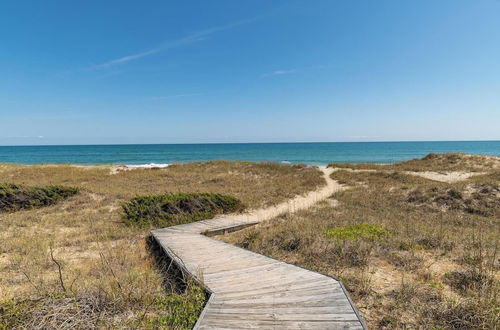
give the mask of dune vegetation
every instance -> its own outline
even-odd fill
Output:
[[[500,158],[454,154],[436,155],[432,154],[423,158],[392,165],[340,165],[332,174],[333,178],[344,185],[345,189],[311,209],[293,214],[287,214],[244,230],[217,237],[240,246],[291,263],[336,277],[343,281],[370,329],[422,328],[427,329],[496,329],[500,327],[500,260],[499,256],[500,224]],[[445,173],[451,171],[474,171],[475,175],[454,182],[442,182],[419,176],[424,171]]]
[[[52,205],[58,202],[68,198],[78,193],[78,188],[59,186],[31,187],[24,187],[6,183],[0,183],[0,212],[11,212],[24,209],[28,209]]]
[[[42,165],[38,166],[0,165],[0,182],[10,183],[1,187],[11,195],[14,191],[30,192],[31,196],[50,196],[50,202],[37,203],[9,208],[9,212],[0,212],[0,325],[0,329],[23,328],[37,329],[148,328],[162,328],[185,329],[193,326],[205,302],[206,294],[200,285],[184,278],[147,237],[152,228],[210,217],[222,213],[240,211],[243,205],[250,209],[272,205],[312,190],[324,184],[321,171],[310,168],[298,168],[286,165],[261,163],[215,161],[172,166],[161,169],[146,169],[117,172],[110,166]],[[65,192],[54,186],[75,187]]]
[[[244,208],[240,200],[234,197],[220,194],[208,193],[167,193],[169,194],[151,195],[136,197],[122,205],[123,211],[123,219],[127,224],[135,226],[160,228],[212,218],[217,214],[224,214],[233,212],[242,211]]]

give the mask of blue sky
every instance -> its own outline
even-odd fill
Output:
[[[347,0],[278,1],[264,0],[240,1],[111,1],[35,1],[3,0],[0,4],[0,145],[25,144],[168,143],[229,142],[443,140],[500,140],[500,0],[469,0],[369,1]]]

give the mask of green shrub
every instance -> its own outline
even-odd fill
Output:
[[[173,294],[163,298],[159,298],[155,300],[155,307],[166,311],[166,313],[162,315],[147,318],[142,322],[141,327],[149,329],[192,329],[199,317],[206,301],[206,294],[202,287],[196,284],[192,284],[187,287],[185,294]]]
[[[21,323],[28,318],[28,310],[33,307],[29,302],[25,301],[20,302],[16,302],[12,300],[4,300],[0,302],[0,329],[11,329],[15,326]]]
[[[388,234],[387,230],[383,227],[379,225],[370,224],[366,223],[358,223],[360,224],[348,225],[344,226],[330,229],[326,231],[326,236],[340,240],[366,238],[364,239],[380,239]]]
[[[123,219],[127,224],[141,227],[156,226],[169,226],[212,218],[217,214],[234,212],[242,210],[243,206],[237,198],[230,196],[211,193],[179,193],[175,194],[167,193],[169,194],[142,196],[134,198],[130,201],[122,205],[123,211]]]
[[[24,187],[7,183],[0,183],[0,212],[10,212],[24,209],[28,209],[52,205],[57,203],[78,193],[78,188],[73,187],[55,186],[33,187]]]

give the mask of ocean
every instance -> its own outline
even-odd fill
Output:
[[[167,164],[224,159],[229,160],[264,161],[290,163],[302,163],[314,165],[325,165],[331,162],[368,163],[379,163],[383,164],[398,162],[414,158],[419,158],[429,153],[459,152],[477,154],[500,156],[500,141],[450,141],[446,142],[344,142],[322,143],[249,143],[227,144],[160,144],[108,145],[71,145],[49,146],[0,146],[0,163],[32,164],[51,163],[96,164],[117,164],[136,165],[153,163],[158,164]]]

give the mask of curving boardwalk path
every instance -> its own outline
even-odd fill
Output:
[[[280,261],[207,237],[206,234],[215,234],[237,230],[271,218],[283,213],[304,209],[340,190],[341,186],[330,178],[331,169],[322,169],[327,185],[305,196],[300,196],[276,206],[241,215],[229,216],[170,227],[153,231],[153,236],[164,250],[179,266],[205,285],[211,295],[194,329],[364,329],[364,325],[342,284],[333,278]]]

